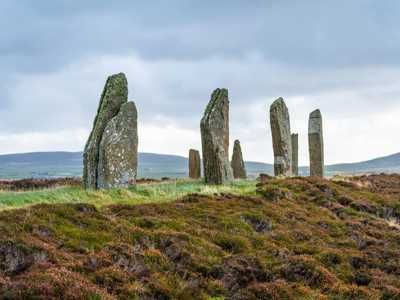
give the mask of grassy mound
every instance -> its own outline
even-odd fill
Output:
[[[176,201],[135,205],[121,204],[99,207],[89,204],[42,204],[22,209],[0,212],[0,299],[294,299],[400,299],[400,176],[381,175],[355,178],[348,181],[330,181],[311,178],[273,179],[261,184],[236,187],[236,193],[227,193],[223,190],[212,193],[185,194]]]

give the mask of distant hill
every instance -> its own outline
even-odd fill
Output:
[[[400,172],[400,153],[396,153],[388,156],[377,158],[371,160],[360,162],[355,163],[339,164],[331,165],[327,167],[327,171],[333,173],[343,172],[346,173],[350,173],[371,172],[369,171],[378,172],[392,172],[396,173]]]
[[[400,173],[400,153],[396,153],[391,155],[377,158],[371,160],[353,163],[349,163],[335,164],[326,166],[325,170],[327,175],[342,174],[349,174],[372,173]],[[264,172],[269,174],[273,174],[273,165],[264,163],[254,162],[246,162],[246,166],[249,173],[259,173]],[[309,174],[309,168],[304,166],[299,168],[300,175],[305,176]]]
[[[82,152],[35,152],[32,153],[0,155],[0,178],[27,178],[32,177],[36,178],[41,177],[53,177],[78,176],[82,176]],[[167,155],[148,153],[139,153],[139,177],[153,178],[172,177],[180,178],[186,177],[187,169],[187,158],[174,155]]]
[[[6,178],[11,179],[15,178],[44,177],[82,176],[82,152],[35,152],[31,153],[0,155],[0,178]],[[181,156],[149,153],[139,153],[139,177],[154,178],[168,177],[177,178],[182,178],[187,176],[187,158]],[[377,173],[381,172],[394,173],[400,173],[400,153],[362,162],[343,164],[338,164],[327,166],[326,171],[328,175],[339,174],[353,174],[370,172]],[[273,165],[271,164],[256,162],[246,162],[246,167],[249,174],[254,177],[261,173],[273,174]],[[300,175],[308,175],[308,167],[300,167]]]

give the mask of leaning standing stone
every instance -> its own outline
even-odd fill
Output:
[[[274,156],[274,170],[275,176],[281,175],[288,176],[292,176],[292,149],[291,140],[290,119],[288,110],[283,98],[279,98],[274,101],[270,108],[270,123],[272,135]]]
[[[309,131],[308,135],[309,143],[310,168],[310,176],[315,176],[324,177],[324,151],[323,138],[322,121],[322,117],[321,113],[319,109],[317,109],[310,114],[309,121]]]
[[[190,149],[189,154],[189,177],[192,179],[199,179],[201,176],[201,164],[199,151],[192,149]]]
[[[113,75],[108,78],[102,94],[97,114],[94,122],[92,131],[86,144],[84,152],[84,160],[83,181],[85,188],[97,188],[97,175],[99,156],[99,147],[104,130],[110,120],[115,117],[118,113],[122,104],[127,102],[128,92],[127,79],[123,73],[118,73],[120,74]]]
[[[231,165],[233,171],[233,175],[235,179],[246,179],[247,177],[245,166],[242,153],[240,142],[239,140],[235,140],[234,145],[232,158]]]
[[[222,184],[227,183],[233,179],[232,169],[229,160],[229,107],[228,90],[224,89],[216,89],[213,93],[200,124],[201,130],[203,161],[204,174],[205,182],[211,184]]]
[[[298,170],[298,134],[293,134],[291,135],[292,149],[292,173],[294,176],[298,176],[299,175]]]
[[[128,187],[129,184],[135,183],[137,174],[138,148],[137,115],[137,111],[134,102],[127,102],[121,106],[119,113],[109,122],[105,129],[100,145],[98,172],[97,187],[101,189],[105,189],[121,187]]]

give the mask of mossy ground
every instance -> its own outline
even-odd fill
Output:
[[[400,299],[400,231],[397,225],[400,218],[400,176],[382,175],[356,178],[348,181],[333,181],[310,178],[272,179],[256,186],[254,182],[239,182],[229,187],[206,187],[200,183],[177,183],[176,188],[170,183],[106,192],[85,192],[79,189],[66,189],[38,192],[48,196],[47,202],[76,202],[59,204],[41,204],[21,209],[6,210],[0,213],[0,299],[257,299],[377,299]],[[19,206],[36,202],[21,199]],[[53,200],[63,194],[67,196]]]

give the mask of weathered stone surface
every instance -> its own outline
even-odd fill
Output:
[[[298,170],[298,134],[293,134],[291,135],[292,149],[292,175],[297,176],[299,175]]]
[[[192,179],[199,179],[201,176],[201,163],[199,151],[192,149],[190,149],[189,154],[189,177]]]
[[[274,170],[275,176],[281,175],[288,176],[292,176],[292,149],[291,140],[290,119],[288,110],[283,98],[279,98],[274,101],[270,108],[270,123],[272,135],[274,156]]]
[[[212,94],[211,99],[206,109],[200,125],[201,130],[203,161],[204,174],[205,182],[211,184],[223,184],[233,180],[233,175],[229,159],[229,107],[228,90],[224,89],[216,89]]]
[[[106,188],[127,187],[130,183],[134,183],[137,175],[138,147],[137,116],[137,111],[134,102],[127,102],[122,105],[119,112],[107,125],[104,131],[100,145],[98,169],[97,188]]]
[[[119,111],[122,104],[127,102],[128,92],[127,79],[123,73],[119,73],[111,76],[107,79],[101,98],[97,114],[94,122],[92,131],[86,144],[84,152],[84,160],[83,181],[85,188],[97,188],[97,178],[99,155],[99,148],[103,133],[109,121],[118,114]]]
[[[318,109],[310,113],[309,122],[309,131],[308,135],[309,145],[310,167],[310,176],[315,176],[324,177],[324,151],[323,138],[322,121],[322,117],[321,113],[319,109]]]
[[[233,171],[233,175],[235,179],[246,179],[247,175],[243,158],[242,153],[240,142],[239,140],[235,140],[234,145],[232,157],[231,166]]]

